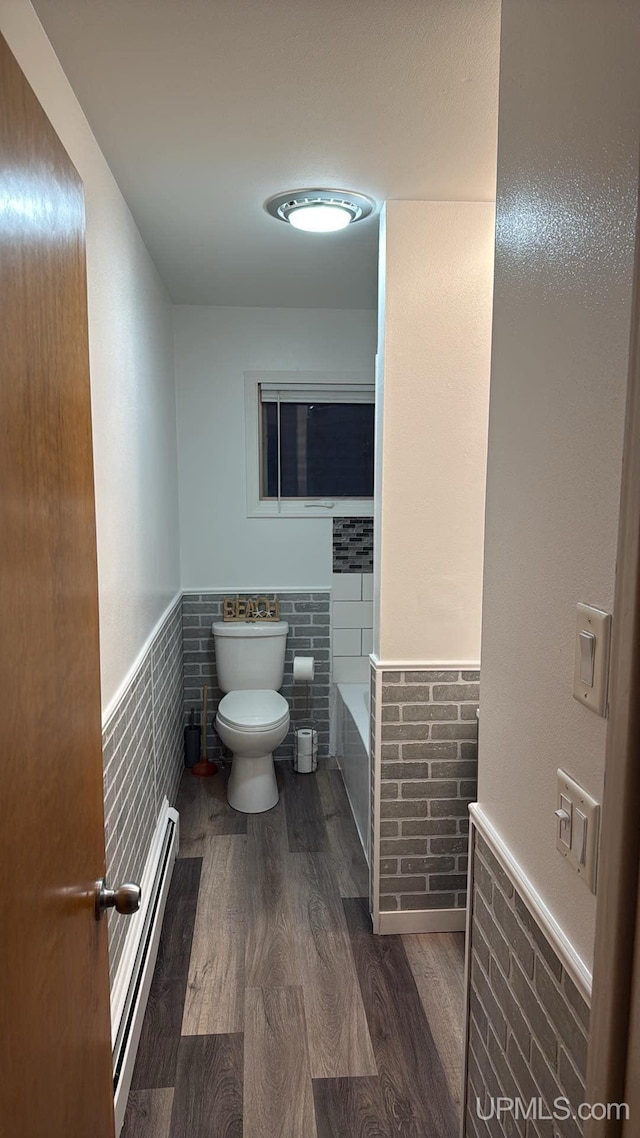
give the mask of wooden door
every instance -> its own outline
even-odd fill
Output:
[[[103,821],[96,556],[86,297],[83,188],[79,177],[6,44],[0,36],[0,943],[0,1132],[10,1138],[113,1138],[113,1115],[106,922],[94,920],[95,883],[105,872]]]

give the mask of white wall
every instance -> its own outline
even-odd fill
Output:
[[[244,371],[272,370],[295,371],[373,371],[376,339],[376,313],[362,310],[328,310],[185,306],[174,309],[174,329],[177,389],[181,564],[183,588],[226,588],[330,587],[332,568],[332,522],[330,518],[247,518],[246,498],[244,391]]]
[[[378,390],[377,501],[375,568],[378,623],[373,645],[381,661],[478,665],[480,644],[483,525],[491,324],[494,212],[493,203],[391,201],[386,203],[381,239]]]
[[[170,303],[126,205],[31,5],[25,0],[0,0],[0,28],[84,182],[86,204],[89,329],[95,472],[103,710],[107,709],[152,629],[179,587],[175,411]]]
[[[479,802],[583,959],[591,966],[595,899],[554,848],[556,768],[563,765],[595,796],[602,795],[606,723],[572,698],[575,606],[580,600],[611,610],[613,604],[621,454],[629,340],[640,113],[640,9],[634,0],[565,0],[561,5],[532,0],[507,0],[503,5],[495,296],[490,418],[481,693]]]

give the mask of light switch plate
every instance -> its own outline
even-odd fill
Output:
[[[600,804],[590,795],[563,769],[557,769],[557,808],[567,811],[567,802],[570,803],[571,827],[567,836],[567,824],[557,818],[556,831],[556,848],[588,885],[592,892],[596,892],[598,838],[599,828]]]
[[[611,626],[611,614],[580,602],[577,606],[574,678],[574,697],[597,714],[603,717],[607,715],[609,662]],[[591,685],[582,678],[589,663],[594,671]],[[590,662],[588,658],[588,649],[591,649]]]
[[[571,847],[572,835],[573,809],[573,805],[570,798],[563,794],[559,795],[559,809],[556,815],[559,821],[559,826],[558,837],[563,846],[568,849]]]

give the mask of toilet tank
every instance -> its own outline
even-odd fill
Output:
[[[282,686],[288,623],[283,621],[255,623],[214,622],[212,627],[215,643],[215,653],[218,684],[222,691],[269,689],[277,690]]]

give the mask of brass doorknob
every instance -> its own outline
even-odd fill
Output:
[[[134,883],[124,883],[115,889],[108,888],[104,878],[96,885],[96,919],[100,920],[107,909],[114,908],[119,914],[129,916],[139,911],[141,900],[141,889],[139,885]]]

